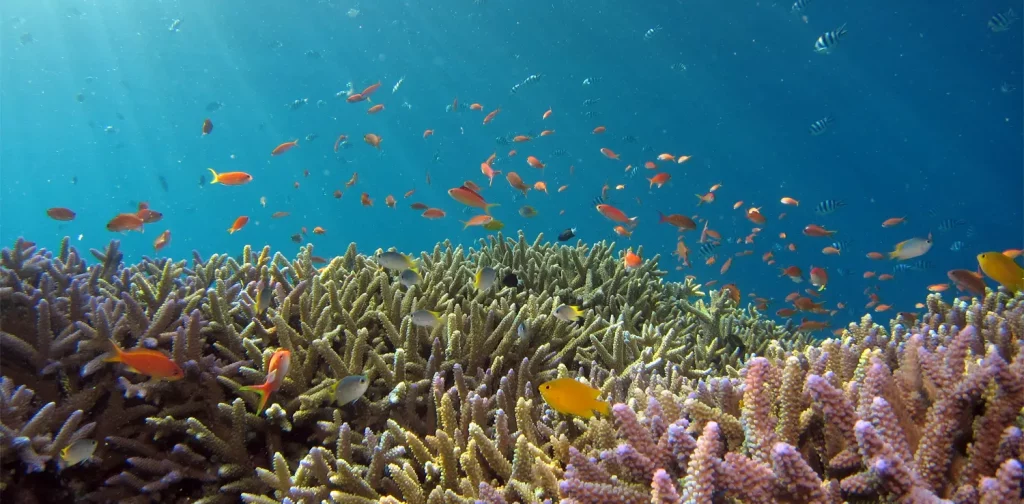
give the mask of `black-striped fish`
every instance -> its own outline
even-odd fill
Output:
[[[791,13],[799,13],[803,11],[811,2],[811,0],[796,0],[791,7]]]
[[[809,133],[815,136],[819,135],[825,132],[829,127],[832,122],[834,122],[834,118],[830,115],[825,117],[812,123],[809,127]]]
[[[837,250],[844,251],[848,250],[850,242],[846,240],[839,240],[832,243],[831,246]]]
[[[709,241],[701,245],[699,252],[700,257],[705,259],[715,254],[714,252],[718,245],[716,242]]]
[[[957,240],[952,243],[950,247],[950,251],[954,251],[955,252],[959,251],[963,249],[965,245],[963,241]]]
[[[830,214],[834,212],[838,209],[842,207],[846,206],[845,202],[838,200],[827,199],[819,203],[815,208],[815,212],[820,215],[825,215]]]
[[[815,52],[821,54],[829,54],[838,44],[842,37],[848,34],[844,24],[835,30],[826,32],[820,36],[815,43],[814,48]]]
[[[934,268],[934,264],[929,261],[922,259],[916,260],[918,261],[900,263],[894,266],[892,271],[895,273],[911,271],[928,271]]]
[[[944,219],[938,226],[938,230],[944,232],[949,231],[963,225],[967,224],[966,220],[960,219]]]
[[[1006,13],[998,13],[992,16],[988,22],[988,27],[994,32],[999,32],[1006,31],[1012,24],[1018,20],[1018,15],[1010,8]]]

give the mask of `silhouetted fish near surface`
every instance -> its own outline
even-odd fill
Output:
[[[206,106],[206,111],[209,112],[214,112],[222,108],[223,107],[223,103],[216,101],[215,101],[208,103]]]
[[[206,180],[205,175],[200,175],[199,178],[199,184],[198,184],[200,188],[204,186],[206,184]]]
[[[159,175],[158,178],[160,184],[163,191],[165,192],[169,192],[169,188],[168,183],[166,179],[163,175]]]

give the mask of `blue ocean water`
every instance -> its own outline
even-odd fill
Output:
[[[985,25],[991,15],[1022,6],[1016,1],[926,3],[811,1],[802,13],[792,14],[789,3],[686,1],[633,4],[605,1],[271,2],[10,1],[0,11],[0,240],[7,246],[19,235],[51,249],[66,235],[81,251],[119,239],[129,261],[153,254],[153,240],[167,228],[173,238],[159,254],[181,259],[268,245],[289,255],[300,247],[289,239],[302,228],[324,227],[326,235],[304,237],[322,257],[343,253],[351,241],[364,253],[393,246],[408,253],[431,249],[442,239],[470,246],[491,232],[459,224],[473,215],[445,193],[468,179],[482,185],[508,235],[544,233],[549,240],[569,226],[585,241],[614,240],[621,246],[642,247],[645,259],[658,254],[672,281],[691,274],[772,299],[772,313],[797,286],[779,275],[778,266],[825,267],[831,279],[822,300],[849,305],[834,321],[840,325],[862,314],[868,287],[899,311],[912,311],[930,284],[945,282],[949,268],[977,269],[976,253],[1023,247],[1022,23],[995,34]],[[658,211],[701,216],[725,238],[714,266],[697,257],[699,231],[685,233],[694,268],[675,270],[676,230],[658,222]],[[893,262],[868,260],[866,251],[888,252],[898,241],[934,235],[926,271],[899,272],[889,283],[862,279],[862,272],[892,273]],[[551,193],[518,198],[501,175],[489,188],[478,165],[496,151],[496,170],[517,172],[530,184],[543,179]],[[141,200],[165,216],[141,233],[111,233],[104,226],[115,214],[134,211]],[[592,204],[607,181],[611,203],[639,220],[631,240],[617,236]],[[664,188],[649,189],[643,166],[631,177],[624,171],[664,152],[694,157],[683,165],[658,163],[673,178]],[[382,86],[371,99],[386,110],[368,116],[368,102],[347,103],[343,93],[350,81],[356,92],[380,80]],[[208,169],[252,173],[254,182],[238,187],[210,186]],[[845,24],[849,32],[829,56],[813,53],[817,36]],[[752,245],[734,243],[752,232],[743,209],[758,206],[768,219]],[[495,138],[549,129],[556,134],[520,144],[499,145]],[[428,221],[408,207],[414,200],[447,211],[447,218]],[[801,235],[811,222],[839,231],[834,240]],[[847,203],[832,215],[816,216],[813,206],[829,198]],[[70,207],[78,216],[69,223],[46,217],[49,207]],[[811,136],[807,127],[829,114],[836,119],[826,134]],[[719,182],[716,203],[698,208],[696,196]],[[299,146],[280,156],[269,156],[275,145],[297,138]],[[821,249],[837,239],[847,243],[839,256],[823,256]],[[383,137],[380,153],[361,141],[370,131]],[[332,147],[338,134],[348,134],[352,146],[335,153]],[[242,214],[251,221],[232,236],[225,230]],[[883,230],[883,219],[906,216],[905,225]],[[726,274],[719,273],[724,260],[746,249]],[[598,152],[604,146],[621,154],[621,162],[607,159]],[[527,154],[548,163],[543,171],[527,166]],[[540,213],[528,220],[516,212],[525,203]],[[965,222],[949,232],[938,231],[947,218]],[[765,265],[760,256],[774,248],[777,265]],[[205,117],[215,124],[211,135],[200,135]],[[501,112],[486,126],[482,116],[500,106]],[[800,207],[783,207],[782,196],[797,198]],[[372,208],[359,204],[362,191],[375,200]],[[383,205],[388,193],[399,200],[394,210]],[[343,186],[355,171],[360,181],[349,190]],[[270,219],[274,211],[291,212],[287,218]],[[445,111],[457,97],[460,111]]]

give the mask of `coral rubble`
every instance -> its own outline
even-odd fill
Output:
[[[879,326],[867,316],[835,339],[814,342],[808,334],[774,323],[718,291],[703,293],[699,284],[665,282],[656,257],[627,273],[612,244],[566,246],[497,235],[468,250],[445,242],[418,257],[423,281],[409,287],[354,247],[317,270],[308,246],[292,261],[267,249],[181,261],[148,258],[126,266],[115,241],[89,266],[65,240],[56,254],[20,240],[3,252],[0,274],[0,497],[38,500],[239,502],[641,502],[1011,502],[1021,499],[1024,413],[1024,298],[993,291],[985,299],[947,304],[933,294],[920,324]],[[565,376],[586,380],[614,404],[611,417],[581,420],[548,409],[535,388],[544,381]],[[160,349],[186,372],[181,381],[154,381],[105,362],[112,340],[123,348]],[[278,347],[291,351],[291,366],[263,412],[255,394],[238,389],[265,381],[268,360]],[[348,406],[334,404],[333,385],[356,373],[371,381],[365,396]],[[61,450],[85,437],[101,441],[91,461],[67,469],[59,463]],[[518,284],[477,291],[471,278],[484,265],[517,276]],[[408,315],[422,308],[442,313],[440,324],[418,328]],[[562,304],[580,305],[585,315],[573,325],[551,315]],[[264,314],[255,301],[266,286],[274,299]]]

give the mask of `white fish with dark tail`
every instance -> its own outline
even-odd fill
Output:
[[[809,127],[809,134],[816,136],[826,132],[829,127],[834,121],[833,116],[829,115],[812,123]]]
[[[833,49],[837,46],[839,42],[847,33],[846,24],[844,24],[835,30],[826,32],[820,36],[815,43],[814,48],[815,52],[822,54],[830,54]]]
[[[339,380],[333,387],[332,393],[339,407],[356,401],[363,396],[368,388],[369,384],[368,378],[364,375],[352,375]]]
[[[821,202],[815,207],[815,212],[820,215],[825,215],[830,214],[834,212],[838,209],[847,205],[842,200],[835,200],[829,199]]]
[[[1011,25],[1019,19],[1019,18],[1013,9],[1010,9],[1004,13],[998,13],[992,16],[988,22],[988,27],[994,32],[1000,32],[1008,30]]]

